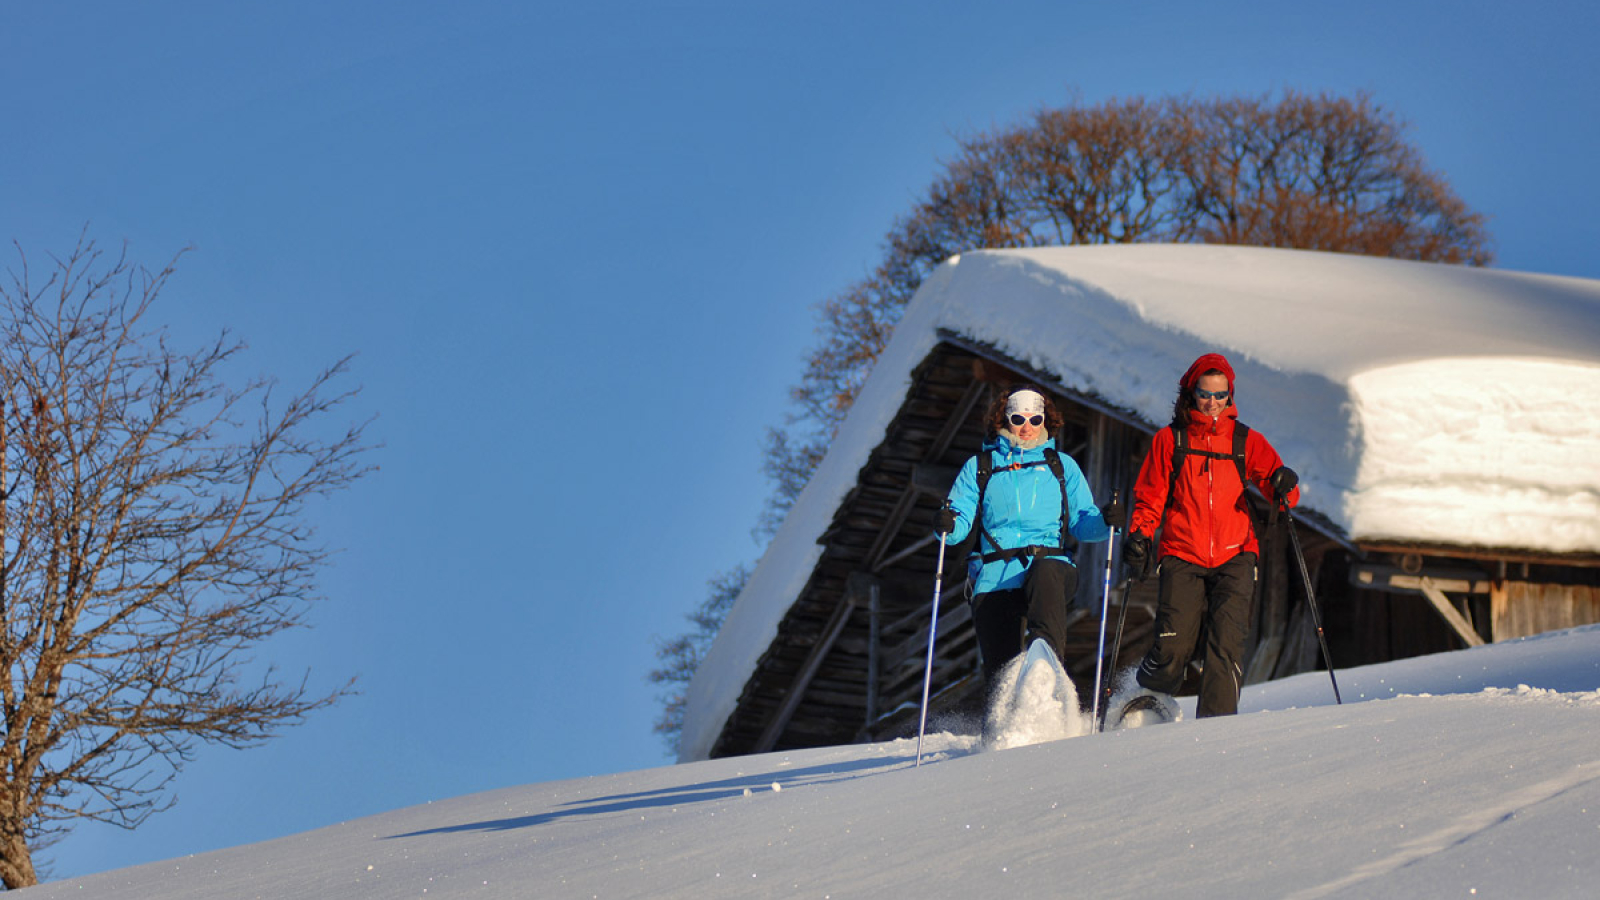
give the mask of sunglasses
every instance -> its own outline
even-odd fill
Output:
[[[1036,427],[1040,426],[1044,420],[1044,416],[1036,414],[1030,417],[1019,414],[1012,414],[1009,418],[1012,426],[1021,426],[1025,424],[1029,424]]]
[[[1227,390],[1217,391],[1208,391],[1196,388],[1194,392],[1197,398],[1201,400],[1226,400],[1230,395],[1231,391]]]

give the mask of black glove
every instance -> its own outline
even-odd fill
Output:
[[[936,533],[943,535],[947,535],[953,532],[957,521],[954,509],[947,504],[937,512],[934,521]]]
[[[1150,537],[1136,532],[1129,535],[1123,546],[1123,562],[1130,570],[1130,577],[1137,581],[1144,581],[1150,574],[1152,550]]]
[[[1294,471],[1286,466],[1281,466],[1269,477],[1276,498],[1281,501],[1298,485],[1298,476]]]
[[[1099,508],[1103,519],[1110,528],[1120,530],[1125,529],[1127,522],[1127,511],[1119,499],[1114,499],[1109,503]]]

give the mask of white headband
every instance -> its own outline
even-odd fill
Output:
[[[1042,415],[1045,411],[1044,398],[1039,393],[1029,390],[1020,390],[1010,395],[1007,400],[1005,413],[1008,417],[1013,414],[1032,415]]]

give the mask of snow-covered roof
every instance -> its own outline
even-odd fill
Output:
[[[681,757],[704,758],[821,552],[818,539],[898,409],[914,368],[948,331],[984,344],[1157,425],[1167,420],[1179,375],[1203,352],[1222,352],[1234,366],[1240,419],[1265,434],[1301,477],[1302,504],[1321,513],[1358,542],[1392,541],[1523,549],[1551,553],[1600,553],[1600,281],[1308,251],[1197,245],[1128,245],[981,251],[954,258],[931,274],[913,299],[828,452],[752,575],[689,688]]]

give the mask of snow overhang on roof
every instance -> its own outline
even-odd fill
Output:
[[[1600,281],[1306,251],[1196,245],[1129,245],[980,251],[954,258],[931,275],[914,297],[825,457],[762,558],[690,686],[681,757],[703,758],[822,550],[816,543],[903,399],[913,369],[938,342],[941,329],[993,347],[1081,393],[1099,397],[1156,425],[1168,420],[1178,377],[1200,353],[1221,351],[1235,367],[1239,418],[1265,434],[1301,477],[1303,505],[1321,513],[1355,540],[1524,549],[1547,553],[1600,553]]]

